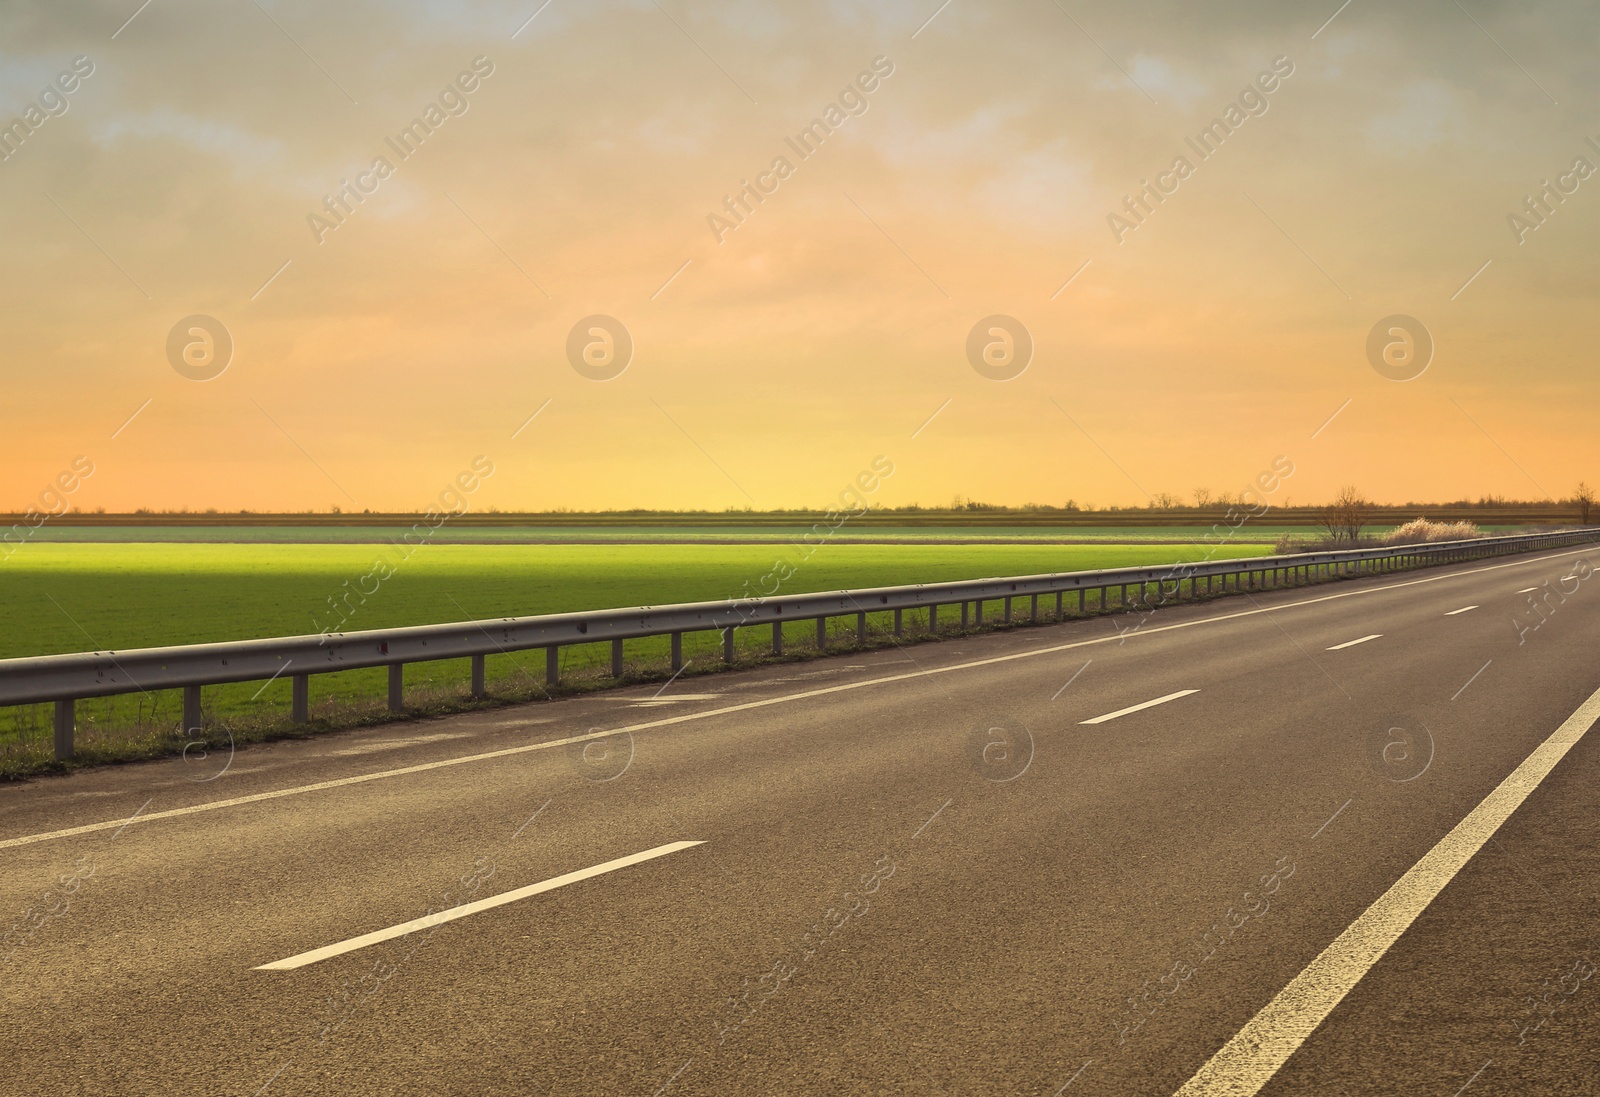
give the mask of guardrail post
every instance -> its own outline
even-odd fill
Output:
[[[183,686],[183,720],[185,736],[200,730],[202,722],[201,687],[197,685]]]
[[[402,712],[404,708],[403,697],[403,663],[388,664],[388,707],[391,712]]]
[[[1036,622],[1038,618],[1038,594],[1031,595],[1030,610],[1030,621]]]
[[[486,697],[485,674],[485,655],[480,654],[471,656],[470,665],[470,692],[472,697],[481,699]]]
[[[1081,587],[1078,589],[1078,611],[1080,615],[1086,615],[1086,589]],[[1060,602],[1058,597],[1058,611],[1060,607]]]
[[[623,675],[623,639],[613,639],[611,647],[611,678],[620,679]]]
[[[858,612],[856,626],[856,642],[858,646],[865,644],[867,636],[867,614],[864,612]]]
[[[309,674],[297,674],[292,676],[292,687],[291,720],[297,724],[304,724],[309,722]]]
[[[1009,625],[1012,621],[1013,598],[1008,596],[1004,600],[1004,611],[1003,622]]]
[[[54,758],[61,761],[72,759],[74,754],[75,701],[71,699],[54,701]]]
[[[559,645],[550,645],[545,647],[546,657],[546,687],[553,687],[559,683],[559,666],[560,652]]]
[[[961,607],[961,624],[963,631],[969,627],[969,603],[962,600]]]
[[[827,646],[827,617],[818,617],[816,620],[816,643],[818,650],[825,650]]]
[[[781,621],[774,621],[772,624],[772,640],[771,647],[773,655],[781,655],[783,652],[783,625]]]
[[[938,606],[935,604],[929,606],[929,618],[928,629],[931,634],[936,634],[938,629],[937,622],[937,612]]]
[[[723,629],[723,659],[725,663],[733,663],[735,659],[734,638],[734,629],[731,625]]]
[[[980,628],[983,626],[983,610],[984,602],[981,598],[975,601],[975,625]]]
[[[902,636],[903,632],[903,610],[898,608],[894,610],[893,632],[896,637]]]
[[[681,670],[683,665],[682,654],[682,632],[672,632],[671,637],[671,669],[675,673]]]

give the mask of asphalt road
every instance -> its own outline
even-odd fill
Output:
[[[1600,1091],[1600,810],[1600,732],[1582,735],[1410,918],[1363,914],[1477,820],[1481,804],[1600,690],[1600,578],[1582,579],[1521,641],[1510,617],[1536,586],[1571,574],[1588,549],[1381,578],[748,671],[548,703],[44,780],[0,789],[1,1092],[37,1094],[1174,1094],[1249,1025],[1271,1024],[1286,1060],[1253,1083],[1223,1080],[1204,1092],[1288,1094],[1594,1094]],[[1399,939],[1353,971],[1317,968],[1330,945],[1373,925]],[[330,946],[500,895],[501,904],[328,956]],[[1342,977],[1349,992],[1291,1039],[1299,986],[1323,993]]]

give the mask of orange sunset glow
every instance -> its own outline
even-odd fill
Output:
[[[1553,3],[1413,7],[1263,4],[843,3],[188,3],[49,5],[0,13],[3,72],[4,411],[0,509],[23,510],[72,469],[74,509],[420,509],[480,457],[493,465],[472,505],[506,510],[824,506],[879,457],[893,463],[877,503],[1142,504],[1155,493],[1235,492],[1286,460],[1285,499],[1311,504],[1351,481],[1377,500],[1561,497],[1596,468],[1600,380],[1593,363],[1600,150],[1593,9]],[[968,348],[980,320],[1013,319],[1032,353],[1008,380],[980,373]],[[579,372],[573,351],[626,367],[606,380]],[[1385,376],[1373,356],[1412,357],[1413,377]],[[1432,350],[1416,363],[1416,335],[1379,321],[1413,318]]]

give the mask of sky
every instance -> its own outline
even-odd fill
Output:
[[[924,0],[849,2],[306,0],[108,0],[0,8],[0,123],[0,233],[0,509],[417,510],[466,477],[474,510],[830,506],[855,483],[877,504],[1142,504],[1161,494],[1235,493],[1268,476],[1277,503],[1318,503],[1349,483],[1377,501],[1568,497],[1577,481],[1600,482],[1596,232],[1600,225],[1600,4],[1591,2],[1245,3]]]

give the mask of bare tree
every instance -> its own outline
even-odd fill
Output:
[[[1204,509],[1212,502],[1211,492],[1206,488],[1195,488],[1193,494],[1196,508]]]
[[[1580,510],[1580,524],[1588,526],[1597,502],[1595,492],[1586,483],[1580,481],[1574,492],[1574,501]]]
[[[1332,505],[1321,507],[1317,512],[1317,521],[1319,526],[1325,533],[1329,542],[1336,543],[1342,538],[1343,528],[1337,508]]]
[[[1319,511],[1318,518],[1319,523],[1333,541],[1348,540],[1353,546],[1358,543],[1362,528],[1369,522],[1371,504],[1355,486],[1347,486],[1340,489],[1330,504]]]
[[[1370,519],[1370,503],[1355,486],[1347,486],[1339,490],[1333,504],[1338,508],[1347,539],[1354,545],[1359,542],[1361,530]]]
[[[1158,492],[1151,500],[1151,506],[1156,509],[1169,510],[1178,506],[1181,501],[1177,496],[1167,492]]]

